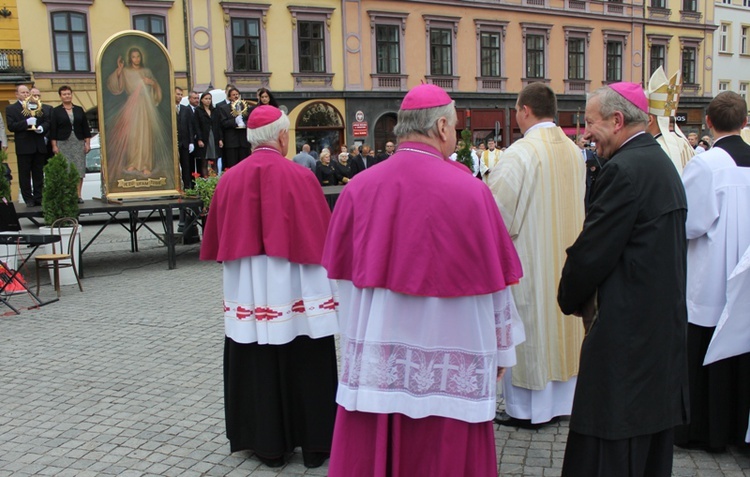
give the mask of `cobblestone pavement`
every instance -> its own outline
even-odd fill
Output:
[[[178,246],[177,270],[167,270],[165,249],[142,235],[139,254],[130,254],[127,234],[110,227],[86,254],[86,276],[83,294],[74,286],[64,287],[61,300],[37,310],[22,310],[21,315],[0,315],[0,476],[52,475],[57,476],[253,476],[325,476],[328,468],[305,469],[299,449],[283,469],[269,469],[247,452],[230,454],[224,433],[222,387],[221,273],[218,264],[198,262],[198,245]],[[567,421],[558,424],[538,431],[498,428],[495,433],[500,476],[559,476],[567,433]],[[674,476],[750,477],[750,452],[733,448],[725,455],[675,449]],[[42,298],[54,297],[54,290],[43,277]],[[26,308],[30,303],[25,296],[13,296],[12,304]],[[86,225],[85,236],[92,236],[95,227]],[[33,282],[33,272],[25,275]]]

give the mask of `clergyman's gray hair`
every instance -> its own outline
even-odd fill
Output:
[[[254,129],[247,128],[247,138],[253,149],[264,144],[277,143],[279,134],[283,131],[289,131],[290,122],[286,114],[284,114],[282,110],[280,117],[275,121],[267,125]]]
[[[609,118],[615,111],[619,111],[623,114],[624,120],[624,124],[627,126],[635,124],[640,124],[644,125],[648,124],[648,114],[637,107],[616,91],[608,86],[602,86],[588,95],[588,100],[599,97],[599,112],[602,118]]]
[[[437,121],[442,117],[446,118],[450,126],[455,126],[457,119],[455,107],[455,102],[452,100],[450,104],[434,108],[409,110],[399,110],[397,118],[397,123],[394,129],[395,135],[400,138],[415,134],[431,137],[438,137],[438,132]]]

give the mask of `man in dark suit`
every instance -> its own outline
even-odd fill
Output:
[[[388,141],[385,146],[385,151],[379,154],[375,158],[375,163],[379,163],[389,158],[395,151],[395,146],[392,141]]]
[[[175,87],[175,100],[177,120],[177,139],[183,188],[186,189],[193,187],[193,181],[190,155],[194,149],[194,140],[196,132],[194,125],[194,115],[190,106],[186,106],[179,104],[183,96],[183,90],[179,87]]]
[[[50,105],[42,102],[41,93],[39,89],[33,86],[30,90],[30,95],[39,101],[42,105],[43,114],[51,125],[51,120],[53,111],[53,107]],[[51,132],[51,128],[44,132],[44,138],[47,150],[47,162],[54,154],[50,133]]]
[[[681,179],[670,159],[652,136],[644,132],[648,121],[648,103],[640,84],[615,83],[590,93],[586,108],[587,140],[596,142],[597,156],[607,159],[594,184],[582,232],[568,251],[558,291],[558,302],[563,313],[582,316],[588,332],[582,344],[579,371],[562,471],[563,477],[669,477],[672,469],[674,426],[686,422],[688,407],[686,335],[687,331],[686,278],[687,243],[685,226],[687,202]]]
[[[222,167],[225,169],[236,165],[250,154],[250,147],[247,137],[246,121],[250,112],[249,107],[242,115],[234,116],[232,113],[232,108],[231,103],[240,99],[240,93],[236,88],[230,87],[228,94],[228,103],[223,103],[216,106],[219,116],[219,120],[224,136],[222,154]]]
[[[44,134],[49,130],[49,117],[43,114],[39,118],[24,116],[21,101],[26,100],[30,95],[29,87],[19,84],[16,88],[16,97],[18,101],[7,108],[6,113],[8,121],[8,129],[15,133],[16,150],[19,173],[19,184],[24,202],[29,206],[40,206],[42,201],[42,195],[44,179],[43,169],[47,159],[47,146],[44,139]],[[30,129],[34,125],[36,129]]]
[[[353,176],[365,170],[365,166],[364,161],[360,153],[359,147],[355,145],[351,147],[350,151],[349,160],[352,164],[352,168]]]

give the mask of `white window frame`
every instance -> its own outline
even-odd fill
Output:
[[[740,27],[740,34],[739,55],[746,55],[750,54],[749,48],[750,46],[750,25],[746,24],[742,24]]]
[[[731,54],[731,23],[721,22],[719,29],[719,34],[718,49],[719,53],[726,54]]]

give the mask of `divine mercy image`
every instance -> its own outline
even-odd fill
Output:
[[[156,40],[139,32],[125,32],[105,46],[100,54],[101,94],[102,131],[105,156],[103,162],[107,194],[152,196],[162,191],[169,193],[176,188],[176,155],[174,143],[174,118],[171,107],[171,64],[168,54]]]

